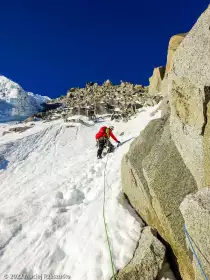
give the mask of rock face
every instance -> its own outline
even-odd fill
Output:
[[[185,221],[186,227],[191,239],[195,251],[200,261],[206,275],[209,280],[210,278],[210,233],[209,235],[210,229],[210,188],[205,188],[195,193],[197,194],[192,194],[186,197],[180,207],[182,213]],[[193,258],[193,263],[195,271],[195,280],[202,280],[204,279],[196,260],[194,255]]]
[[[165,248],[163,244],[157,239],[155,231],[149,227],[145,227],[143,231],[137,248],[133,259],[125,268],[120,271],[116,277],[117,280],[152,280],[156,278],[163,265],[165,257]]]
[[[123,189],[134,207],[147,224],[157,229],[159,233],[170,245],[177,259],[182,279],[187,280],[202,279],[194,260],[191,251],[187,246],[184,230],[184,219],[190,235],[207,259],[202,258],[201,253],[198,253],[209,279],[210,276],[209,266],[210,253],[209,249],[210,205],[210,190],[202,187],[210,187],[210,67],[210,6],[198,20],[187,36],[172,37],[168,48],[174,51],[168,57],[167,72],[164,79],[164,86],[161,93],[164,97],[162,104],[164,118],[151,122],[136,140],[132,144],[129,151],[122,161],[122,179]],[[186,196],[195,192],[201,189],[196,195]],[[179,208],[182,202],[181,213]]]
[[[149,90],[149,94],[156,94],[160,92],[161,90],[161,84],[165,74],[165,67],[161,66],[159,67],[158,67],[154,69],[153,74],[150,78],[149,81],[150,81]]]
[[[209,6],[204,13],[200,17],[185,38],[175,53],[173,59],[173,66],[170,72],[174,76],[181,77],[185,77],[189,79],[192,83],[202,87],[209,85],[210,61],[209,53],[210,51],[210,47],[209,43],[210,41],[209,30],[210,8]]]
[[[180,204],[186,195],[196,190],[196,182],[188,169],[185,165],[171,137],[169,127],[169,121],[165,119],[151,121],[144,131],[131,145],[129,152],[124,158],[122,164],[122,171],[121,173],[123,189],[129,199],[131,204],[145,221],[148,224],[157,229],[159,233],[171,246],[179,264],[179,268],[183,278],[188,280],[193,279],[194,275],[190,258],[186,247],[183,229],[184,221],[179,209]]]
[[[166,73],[170,72],[171,69],[173,64],[172,63],[172,59],[174,55],[174,54],[181,43],[187,34],[188,33],[183,33],[179,34],[172,36],[169,42],[167,58],[166,72],[168,72]]]
[[[206,120],[206,105],[210,99],[210,92],[209,88],[210,84],[210,37],[209,33],[210,7],[201,16],[195,25],[185,38],[175,53],[173,59],[173,66],[169,74],[169,95],[171,110],[172,112],[170,121],[171,127],[171,132],[176,145],[183,158],[185,163],[192,173],[196,180],[199,187],[203,187],[203,181],[204,177],[203,170],[203,132],[205,128]]]
[[[205,118],[203,94],[202,90],[195,85],[191,83],[189,79],[185,78],[178,78],[172,81],[172,86],[169,97],[171,110],[170,123],[170,128],[172,135],[174,141],[185,163],[190,170],[196,180],[199,187],[203,187],[203,179],[204,175],[203,164],[203,138],[202,134],[203,128],[205,124],[206,119]]]
[[[38,95],[34,95],[34,94],[29,92],[25,92],[19,85],[15,83],[3,76],[0,76],[0,121],[6,121],[11,119],[15,119],[29,116],[41,110],[42,108],[41,104],[45,102],[50,100],[50,98]]]

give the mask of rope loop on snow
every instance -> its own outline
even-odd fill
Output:
[[[104,170],[104,192],[103,209],[103,217],[105,230],[107,242],[109,251],[110,259],[112,270],[113,278],[111,279],[116,280],[115,273],[115,268],[113,260],[112,252],[111,247],[111,245],[108,233],[108,227],[106,222],[105,211],[105,202],[106,194],[105,190],[106,186],[106,170],[108,159],[109,154],[107,154],[107,157]]]
[[[184,231],[187,238],[189,242],[191,250],[193,254],[194,255],[198,265],[205,280],[209,280],[205,273],[200,260],[199,259],[197,254],[196,253],[192,243],[193,242],[200,252],[201,252],[193,240],[188,232],[185,223],[184,225]]]

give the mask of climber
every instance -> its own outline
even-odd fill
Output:
[[[108,151],[106,152],[110,153],[113,152],[114,148],[114,144],[113,146],[109,139],[111,137],[119,144],[121,143],[114,135],[112,132],[114,128],[113,126],[108,127],[104,126],[102,127],[101,127],[99,131],[96,135],[96,139],[98,148],[97,154],[97,158],[102,158],[102,152],[105,147],[108,146]]]

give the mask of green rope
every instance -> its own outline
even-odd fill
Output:
[[[116,280],[115,275],[115,271],[113,259],[112,254],[110,240],[108,235],[108,231],[107,226],[105,215],[105,194],[106,196],[105,190],[106,182],[105,184],[106,172],[106,168],[108,160],[108,156],[107,154],[107,158],[104,170],[104,192],[103,209],[103,217],[105,229],[106,235],[108,246],[110,257],[111,266],[112,268],[113,280]]]

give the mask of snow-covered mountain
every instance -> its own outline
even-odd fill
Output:
[[[45,96],[41,96],[33,93],[24,91],[22,87],[16,83],[3,76],[0,76],[0,121],[14,120],[17,119],[26,117],[32,115],[42,109],[41,104],[49,100],[49,98]]]

